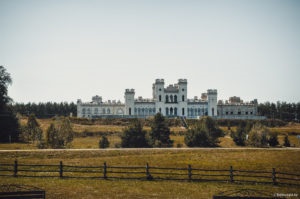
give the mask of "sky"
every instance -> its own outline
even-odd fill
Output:
[[[239,96],[245,101],[256,99],[260,102],[271,101],[300,102],[300,1],[296,0],[151,0],[40,0],[0,0],[0,64],[5,67],[13,79],[13,83],[9,88],[9,96],[16,102],[76,102],[78,98],[89,102],[94,95],[102,96],[104,100],[120,100],[124,102],[124,92],[126,88],[134,88],[136,97],[152,98],[152,85],[157,78],[164,78],[166,86],[177,82],[181,78],[188,79],[188,98],[199,96],[208,89],[218,89],[218,99],[225,100],[232,96]]]

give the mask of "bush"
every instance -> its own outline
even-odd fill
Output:
[[[208,117],[202,117],[199,122],[188,130],[184,139],[186,145],[190,147],[213,147],[217,146],[219,142],[218,138],[222,136],[224,136],[224,134],[218,127],[216,123],[212,118]]]
[[[103,148],[108,148],[110,144],[106,136],[104,135],[102,136],[101,137],[101,138],[99,142],[99,148],[105,149]]]
[[[267,147],[269,143],[268,144],[268,140],[267,136],[269,135],[269,130],[264,126],[258,123],[254,125],[249,133],[248,139],[246,143],[247,143],[247,145],[258,147]]]
[[[238,126],[236,131],[231,131],[231,136],[233,139],[233,141],[237,144],[235,145],[241,146],[245,146],[246,144],[246,139],[247,135],[251,129],[251,124],[252,126],[251,122],[246,122],[248,123],[240,123],[240,125]]]
[[[46,135],[46,141],[48,146],[52,148],[64,148],[69,147],[74,137],[74,133],[71,126],[69,119],[67,118],[61,117],[63,118],[57,118],[54,123],[51,123],[51,124],[47,130]]]
[[[286,147],[290,147],[291,146],[290,143],[288,136],[289,135],[285,135],[284,140],[284,146]]]
[[[269,136],[269,140],[268,141],[269,145],[273,147],[279,145],[278,138],[278,137],[277,133],[270,133]]]

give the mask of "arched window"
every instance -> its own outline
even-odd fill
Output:
[[[185,114],[185,110],[186,109],[182,108],[182,113],[183,117]]]
[[[182,97],[182,101],[185,101],[185,98],[183,94]]]
[[[167,95],[166,94],[165,99],[166,103],[170,102],[169,101],[169,96]]]
[[[177,95],[174,95],[174,102],[177,103]]]
[[[166,115],[169,115],[169,109],[170,108],[166,107]]]
[[[88,115],[89,114],[91,113],[90,108],[87,109],[87,110]]]
[[[104,107],[102,110],[103,115],[104,114],[106,114],[106,111]]]
[[[173,108],[171,106],[170,111],[170,115],[173,115]]]
[[[174,115],[177,116],[177,108],[175,106],[174,111]]]
[[[82,110],[82,114],[85,114],[86,110],[84,107]]]
[[[129,115],[131,115],[131,108],[129,108]]]
[[[173,95],[170,95],[170,102],[173,102]]]
[[[214,108],[212,108],[212,116],[214,116]]]
[[[141,111],[140,108],[138,108],[138,114],[139,116]]]
[[[159,102],[161,102],[161,95],[159,95]]]
[[[107,108],[107,114],[111,114],[109,113],[111,112],[109,108]]]

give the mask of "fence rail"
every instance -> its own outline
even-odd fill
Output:
[[[235,169],[231,166],[227,169],[213,169],[193,168],[192,165],[188,165],[184,168],[164,167],[150,166],[148,163],[144,166],[119,166],[107,165],[105,161],[104,164],[96,166],[65,165],[61,160],[58,165],[52,164],[21,164],[16,160],[12,163],[0,163],[0,176],[27,177],[48,177],[71,178],[87,178],[110,179],[128,179],[151,180],[172,180],[195,181],[213,181],[232,182],[230,183],[239,182],[264,183],[268,183],[276,185],[284,184],[300,186],[300,174],[293,173],[289,173],[282,171],[277,171],[274,167],[271,171],[239,170]]]

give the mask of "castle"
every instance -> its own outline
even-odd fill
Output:
[[[156,79],[152,87],[152,99],[145,99],[141,97],[135,98],[135,89],[125,89],[125,103],[114,100],[102,101],[102,97],[97,95],[92,98],[92,102],[84,103],[79,99],[77,102],[77,116],[85,118],[118,117],[132,117],[143,118],[152,116],[159,112],[168,117],[175,117],[198,118],[202,116],[209,116],[220,119],[264,119],[264,117],[257,115],[257,99],[245,104],[239,97],[232,97],[224,102],[217,99],[217,89],[208,89],[206,93],[202,93],[201,97],[194,97],[192,100],[187,98],[187,79],[179,79],[177,84],[170,85],[165,87],[164,79]]]

